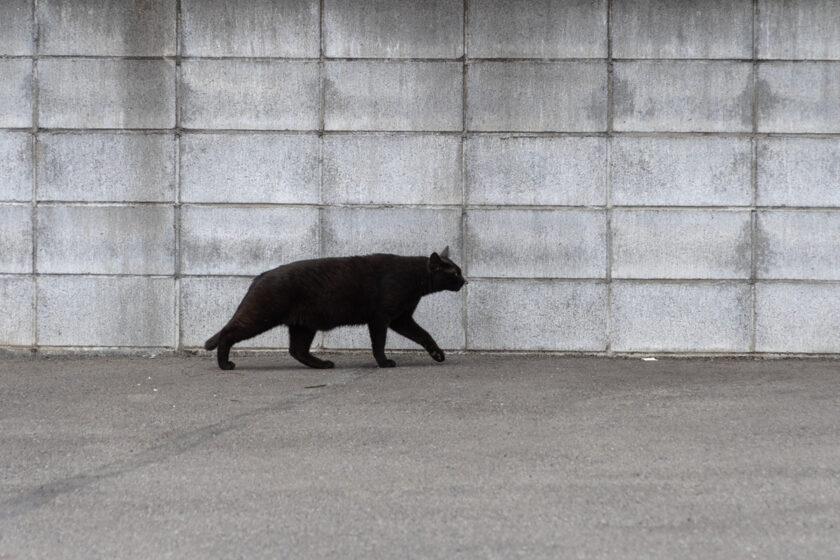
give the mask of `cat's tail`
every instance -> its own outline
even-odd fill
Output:
[[[221,335],[223,331],[220,331],[214,335],[205,342],[204,347],[207,350],[214,350],[218,346]]]

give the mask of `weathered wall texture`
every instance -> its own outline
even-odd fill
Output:
[[[445,348],[625,352],[840,353],[840,4],[834,0],[465,0],[136,0],[5,0],[0,3],[0,347],[194,349],[224,323],[256,273],[294,259],[383,251],[423,255],[449,244],[471,281],[466,291],[433,296],[423,303],[418,316]],[[366,330],[348,328],[317,339],[327,348],[368,347]],[[284,346],[287,334],[277,331],[244,344],[251,347]],[[389,347],[413,347],[392,334]]]

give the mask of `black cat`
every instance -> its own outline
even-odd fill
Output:
[[[432,253],[430,257],[409,257],[387,254],[307,260],[291,263],[260,274],[254,281],[231,319],[224,328],[204,343],[207,350],[218,348],[217,357],[219,367],[224,370],[234,369],[235,364],[229,360],[229,351],[235,343],[251,338],[281,324],[289,325],[289,354],[305,365],[315,368],[332,368],[333,362],[317,358],[310,353],[310,347],[317,330],[327,331],[338,326],[368,324],[374,357],[380,367],[395,367],[395,362],[387,358],[384,351],[387,327],[423,346],[436,362],[444,361],[444,354],[430,335],[413,320],[412,315],[422,296],[443,290],[458,291],[466,282],[459,267],[448,258],[449,251],[447,246],[440,254]]]

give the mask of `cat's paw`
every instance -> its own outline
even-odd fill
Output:
[[[387,359],[377,363],[380,368],[391,368],[396,366],[396,362],[390,359]]]
[[[222,370],[232,370],[235,368],[235,364],[231,361],[226,361],[228,362],[220,363],[219,366]]]
[[[442,362],[445,360],[445,356],[443,351],[439,349],[436,349],[429,351],[430,356],[436,361],[438,362]]]
[[[322,363],[318,367],[322,369],[327,369],[334,368],[335,363],[329,360],[323,360]]]

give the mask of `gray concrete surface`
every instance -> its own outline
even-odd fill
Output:
[[[833,302],[840,299],[840,223],[840,3],[832,0],[342,0],[1,0],[0,5],[0,348],[78,351],[111,348],[168,351],[198,348],[241,298],[250,277],[289,260],[382,251],[425,255],[449,245],[470,283],[433,323],[447,349],[635,351],[840,353]],[[367,345],[363,332],[316,339],[321,346],[341,349]],[[249,342],[266,350],[286,343],[282,332]]]
[[[453,354],[440,366],[421,353],[395,354],[397,369],[376,369],[367,354],[336,354],[337,369],[322,372],[303,368],[286,355],[239,355],[236,373],[220,373],[209,357],[4,358],[0,362],[0,485],[0,557],[9,560],[32,558],[577,558],[820,559],[840,556],[840,419],[837,408],[840,361],[659,360]]]

